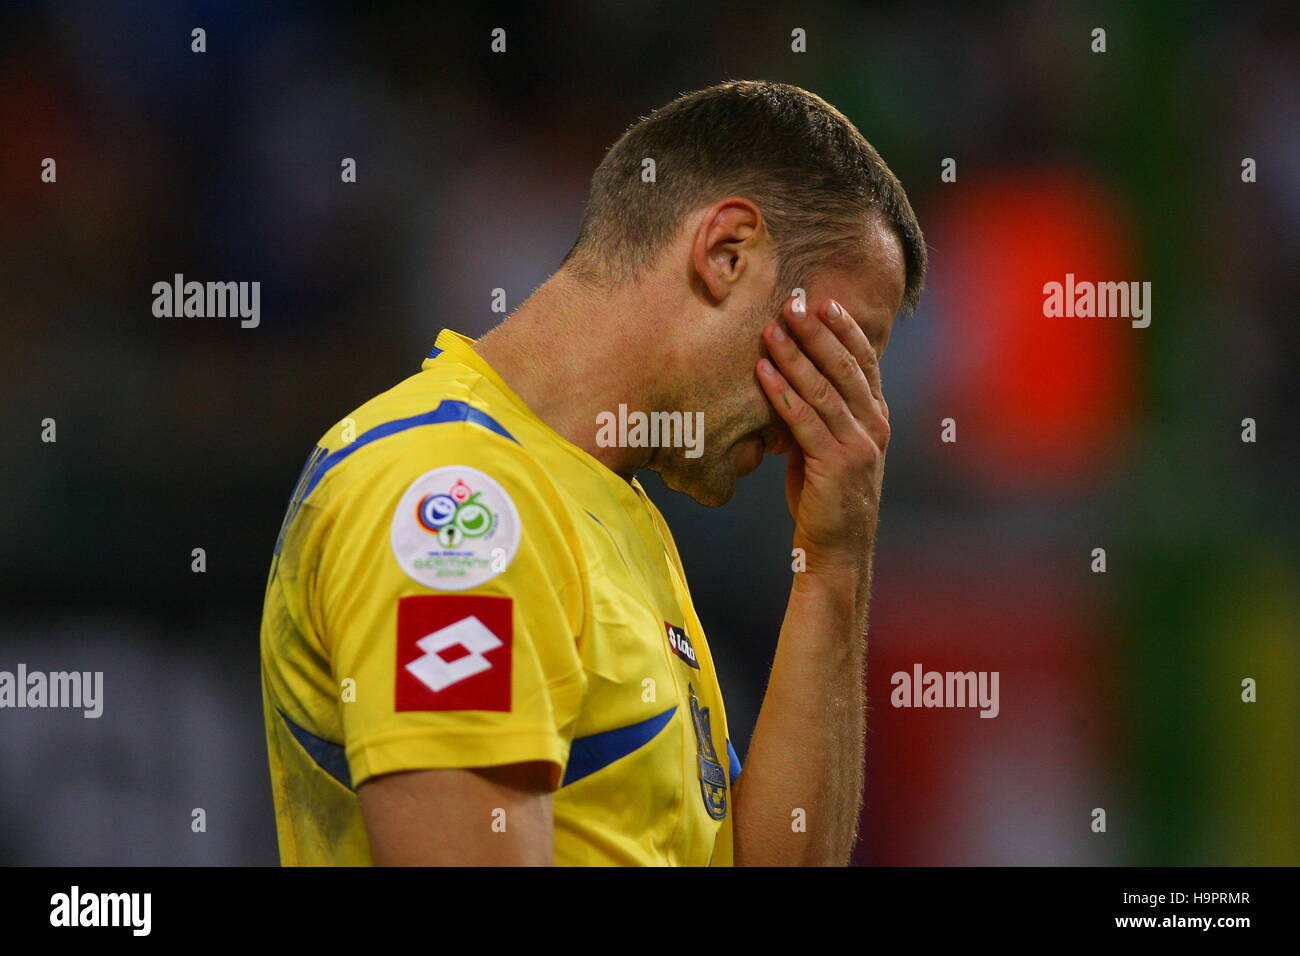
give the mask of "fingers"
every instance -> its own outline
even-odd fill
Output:
[[[844,309],[835,307],[833,300],[825,300],[817,314],[795,311],[792,307],[786,310],[789,326],[801,349],[843,397],[852,415],[860,421],[876,413],[876,402],[862,364],[862,345],[874,362],[874,353],[861,330]],[[854,330],[857,334],[858,342],[851,337]]]
[[[780,417],[786,424],[800,448],[813,455],[826,455],[836,443],[823,419],[799,394],[782,373],[767,358],[759,359],[757,367],[759,383]]]
[[[888,420],[889,411],[883,395],[881,372],[878,354],[858,322],[834,300],[828,300],[821,306],[820,313],[827,328],[833,332],[857,361],[867,383],[870,393],[880,408],[881,414]]]
[[[859,426],[840,389],[831,381],[776,322],[769,324],[764,333],[765,342],[783,381],[793,388],[801,402],[820,418],[823,428],[838,441],[852,441]],[[852,358],[835,340],[833,335],[823,328],[823,340],[835,345],[844,356],[845,361],[852,362]],[[859,370],[858,376],[863,394],[870,396],[865,381]],[[795,423],[786,418],[782,409],[778,407],[778,411],[799,438],[799,432],[794,428]],[[821,323],[815,318],[804,318],[798,321],[808,325]],[[805,423],[805,432],[812,428],[811,423]],[[800,415],[805,413],[794,405]],[[809,446],[800,443],[807,451]]]

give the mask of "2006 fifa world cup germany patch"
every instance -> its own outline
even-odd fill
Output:
[[[504,571],[517,553],[522,527],[515,504],[498,482],[480,470],[465,466],[442,466],[417,477],[402,496],[392,520],[391,545],[398,564],[407,575],[423,585],[440,591],[462,591],[477,587]]]

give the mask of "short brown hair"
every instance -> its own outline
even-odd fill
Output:
[[[589,198],[577,238],[562,264],[576,278],[601,287],[634,280],[651,263],[690,212],[728,195],[744,195],[758,205],[773,237],[779,264],[778,289],[790,289],[808,278],[814,268],[861,261],[865,230],[873,215],[882,215],[902,241],[907,272],[902,311],[914,311],[922,289],[927,260],[923,235],[902,185],[873,147],[838,109],[806,90],[785,83],[734,80],[681,96],[635,123],[612,145],[593,175]],[[644,158],[655,160],[656,180],[651,193],[641,177]]]

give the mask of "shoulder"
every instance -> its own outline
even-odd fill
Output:
[[[489,409],[468,400],[445,398],[420,413],[399,408],[400,415],[380,421],[363,407],[360,426],[352,441],[339,443],[322,457],[309,492],[311,505],[330,518],[326,558],[351,568],[366,555],[392,554],[404,575],[430,588],[460,590],[491,580],[522,551],[549,555],[557,573],[568,578],[579,563],[573,504],[552,481],[536,457]]]
[[[522,496],[552,504],[557,492],[534,454],[514,435],[507,417],[468,396],[424,400],[392,396],[396,389],[366,404],[331,428],[319,442],[321,450],[305,496],[315,494],[314,505],[331,510],[346,501],[382,499],[431,471],[459,468],[490,473],[496,482],[508,484]]]

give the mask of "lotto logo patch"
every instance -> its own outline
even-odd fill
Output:
[[[668,622],[664,622],[669,646],[673,653],[693,668],[699,670],[699,665],[695,649],[684,629],[673,625]]]
[[[512,598],[489,596],[425,595],[401,598],[398,603],[395,711],[436,711],[467,710],[507,711],[511,710]]]

